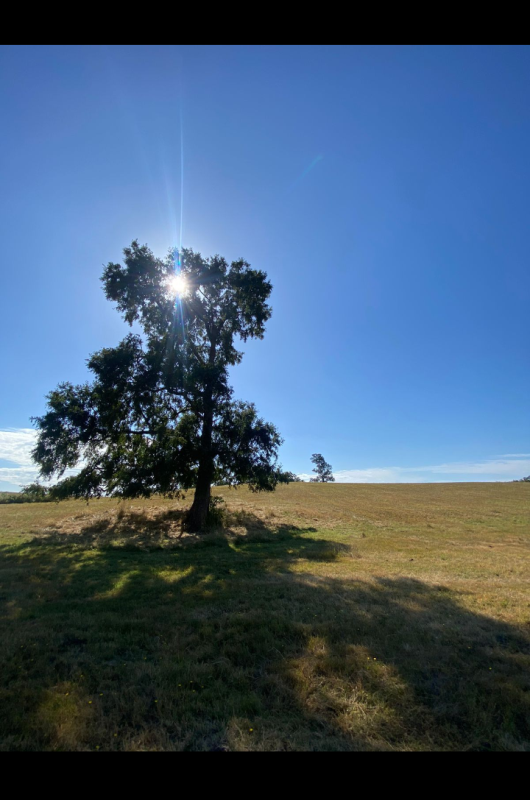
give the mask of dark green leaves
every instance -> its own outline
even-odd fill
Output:
[[[207,259],[189,249],[181,251],[180,258],[172,250],[165,259],[156,258],[147,246],[135,242],[124,250],[123,264],[108,263],[102,277],[106,297],[115,303],[127,324],[139,323],[144,335],[130,334],[116,347],[105,348],[89,357],[88,366],[94,377],[92,383],[76,386],[64,382],[48,395],[47,413],[35,419],[40,434],[33,454],[45,478],[64,475],[65,470],[81,467],[79,474],[65,478],[54,490],[55,496],[93,497],[102,493],[130,497],[161,493],[167,495],[195,486],[200,465],[205,473],[233,485],[246,483],[254,490],[272,490],[283,474],[275,462],[281,440],[274,426],[260,419],[253,404],[232,401],[227,369],[243,358],[236,342],[262,337],[271,312],[267,302],[272,288],[265,273],[254,269],[243,259],[230,263],[218,255]],[[185,289],[179,297],[171,292],[171,278],[178,274]]]
[[[312,482],[334,482],[335,479],[332,473],[332,466],[327,462],[325,460],[321,454],[312,454],[311,461],[316,465],[312,471],[316,473],[316,477],[309,480]]]

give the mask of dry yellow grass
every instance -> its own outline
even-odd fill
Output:
[[[0,506],[0,586],[2,653],[0,660],[0,746],[4,749],[140,749],[319,750],[530,749],[530,536],[530,485],[506,484],[348,485],[293,484],[269,495],[254,495],[245,490],[215,489],[226,501],[224,528],[201,537],[181,535],[181,512],[190,503],[155,499],[118,504],[112,500]]]

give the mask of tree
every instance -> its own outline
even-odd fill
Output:
[[[124,252],[124,264],[109,263],[101,276],[107,299],[114,301],[127,324],[139,323],[144,335],[130,334],[116,347],[103,349],[89,357],[88,366],[95,377],[94,382],[76,386],[63,382],[47,396],[47,413],[33,419],[40,433],[33,454],[43,477],[62,476],[66,469],[82,463],[80,473],[60,481],[52,490],[55,498],[100,496],[147,497],[156,492],[171,497],[193,487],[196,493],[185,523],[189,530],[201,530],[207,521],[212,483],[247,484],[252,491],[273,490],[284,474],[277,462],[277,451],[282,441],[275,427],[260,418],[254,404],[233,400],[228,380],[228,368],[241,362],[243,354],[236,347],[237,339],[262,338],[272,311],[267,303],[272,287],[264,272],[253,269],[243,259],[230,263],[218,255],[207,259],[189,249],[171,251],[165,259],[156,258],[149,248],[135,241]]]
[[[297,482],[303,482],[302,478],[301,478],[296,474],[290,471],[288,471],[282,474],[282,482],[288,483]]]
[[[21,494],[26,498],[28,502],[45,502],[52,499],[50,496],[50,489],[41,485],[37,482],[33,482],[33,483],[23,486]]]
[[[335,479],[332,473],[332,466],[327,462],[325,460],[321,454],[313,454],[310,461],[315,464],[315,468],[311,471],[317,473],[316,477],[310,479],[310,482],[334,482]]]
[[[515,479],[514,482],[530,482],[530,475],[519,479]]]

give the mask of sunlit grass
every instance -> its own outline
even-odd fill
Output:
[[[54,749],[109,750],[321,750],[530,749],[530,608],[528,599],[530,494],[525,484],[490,484],[371,486],[294,484],[268,496],[219,488],[216,492],[227,499],[224,528],[200,537],[181,535],[181,513],[191,500],[109,501],[0,506],[0,595],[2,648],[0,658],[0,747],[5,750]]]

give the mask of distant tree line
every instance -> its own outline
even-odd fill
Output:
[[[22,491],[10,493],[0,493],[0,504],[47,502],[51,502],[55,499],[51,495],[49,489],[37,483],[33,483],[26,486],[22,487]]]
[[[516,479],[512,482],[530,482],[530,475],[520,479]]]
[[[59,502],[49,489],[36,482],[23,487],[20,492],[0,492],[0,504],[14,504],[43,502]],[[293,482],[302,482],[302,479],[298,477],[295,473],[288,471],[280,471],[278,475],[278,483],[287,484]],[[222,480],[213,484],[217,486],[225,485]]]
[[[0,504],[14,504],[44,502],[58,502],[59,499],[54,495],[51,489],[43,486],[37,482],[23,486],[21,492],[0,492]],[[316,478],[310,478],[311,482],[332,482],[335,480],[331,472],[331,465],[325,461],[321,454],[314,454],[311,459],[316,466],[313,471],[317,473]],[[279,470],[277,477],[278,483],[282,484],[287,484],[295,482],[303,482],[303,479],[293,472]],[[225,485],[224,481],[221,480],[213,483],[217,486]],[[530,478],[522,479],[523,480],[530,480]]]

